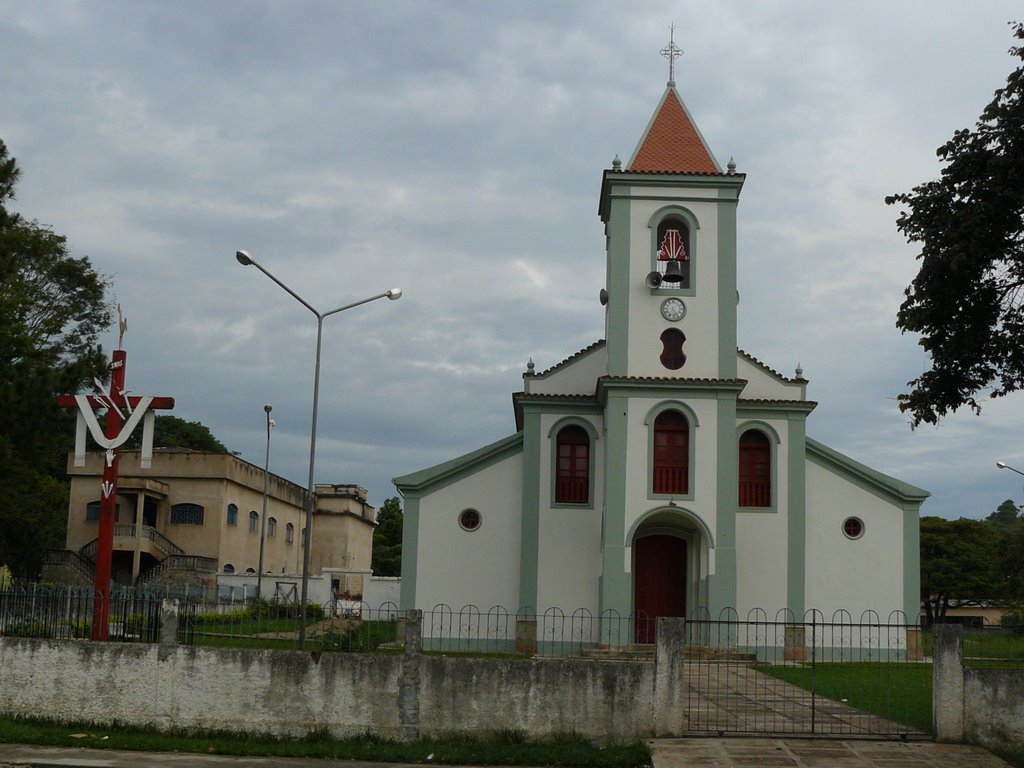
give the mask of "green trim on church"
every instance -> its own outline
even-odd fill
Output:
[[[392,481],[398,490],[407,496],[411,492],[420,492],[428,489],[432,492],[458,481],[522,451],[523,445],[523,435],[520,431],[481,448],[440,464],[415,472],[393,478]]]

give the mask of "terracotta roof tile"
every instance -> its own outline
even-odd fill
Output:
[[[670,173],[721,174],[720,170],[678,96],[674,88],[668,88],[661,104],[632,160],[629,171],[642,172],[648,171]]]

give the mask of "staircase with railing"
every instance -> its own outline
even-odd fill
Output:
[[[182,555],[170,555],[140,575],[139,580],[140,584],[152,583],[163,580],[167,576],[176,572],[183,574],[216,574],[218,570],[218,562],[216,558]]]
[[[151,548],[158,550],[164,558],[172,556],[184,556],[185,552],[152,526],[142,525],[141,530],[141,539],[150,543]],[[121,539],[135,540],[136,536],[136,526],[132,524],[116,524],[114,531],[114,540]],[[94,563],[99,539],[94,539],[79,549],[79,554]]]
[[[201,582],[207,581],[219,571],[217,558],[190,555],[153,527],[142,525],[139,538],[148,543],[145,549],[160,560],[139,576],[139,584],[151,584],[161,582],[176,583],[184,579],[194,578]],[[86,583],[92,583],[95,577],[95,560],[99,539],[94,539],[76,551],[53,551],[47,555],[55,567],[64,566],[85,579]],[[136,536],[136,524],[116,524],[114,530],[115,548],[123,550],[134,547]],[[128,542],[133,542],[128,546],[124,546]]]
[[[85,584],[92,584],[95,579],[95,563],[77,552],[70,550],[49,550],[44,553],[43,565],[44,571],[53,574],[59,569],[67,570],[68,574],[63,576],[58,580],[70,583],[76,583],[80,581]]]

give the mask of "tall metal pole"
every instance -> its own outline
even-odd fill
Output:
[[[273,407],[269,404],[265,404],[264,409],[266,416],[266,428],[267,432],[263,495],[263,503],[260,534],[257,580],[257,590],[256,594],[257,600],[262,600],[262,578],[264,570],[265,529],[268,510],[269,461],[270,455],[271,431],[274,421],[269,417]]]
[[[304,649],[306,634],[306,619],[309,575],[310,571],[312,531],[315,502],[315,490],[314,477],[318,414],[319,386],[320,378],[323,322],[324,316],[317,312],[317,335],[312,410],[312,417],[306,507],[306,518],[302,541],[304,547],[300,605],[299,650]]]
[[[317,319],[317,338],[315,362],[309,466],[306,505],[306,526],[301,540],[304,547],[298,641],[299,650],[305,649],[307,614],[308,585],[310,570],[310,566],[313,516],[315,507],[315,489],[314,480],[319,391],[321,360],[323,320],[327,317],[361,305],[384,298],[397,301],[402,295],[401,289],[397,288],[321,313],[289,287],[252,258],[245,250],[236,251],[236,260],[244,266],[254,266],[314,314]]]

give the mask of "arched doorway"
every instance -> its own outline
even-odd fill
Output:
[[[686,604],[688,569],[688,542],[683,538],[665,534],[640,536],[634,543],[634,613],[636,617],[636,643],[654,643],[656,619],[660,616],[684,617],[686,613]]]

